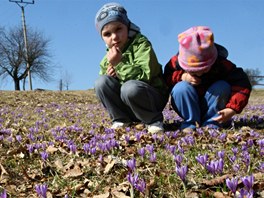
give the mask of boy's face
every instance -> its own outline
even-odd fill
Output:
[[[120,22],[110,22],[103,27],[102,32],[102,38],[108,47],[111,48],[114,46],[119,48],[121,50],[123,49],[128,39],[128,30],[127,26]]]

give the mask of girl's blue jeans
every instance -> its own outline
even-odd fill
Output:
[[[219,80],[221,81],[217,81],[210,86],[203,97],[199,98],[198,94],[194,86],[186,81],[182,81],[176,84],[173,88],[171,94],[171,98],[172,106],[179,115],[184,120],[181,125],[181,129],[188,128],[196,129],[196,123],[198,123],[200,127],[211,125],[217,128],[222,126],[217,122],[212,119],[218,116],[218,111],[225,108],[226,105],[229,100],[231,93],[231,86],[225,81]]]

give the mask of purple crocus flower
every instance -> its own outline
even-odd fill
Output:
[[[204,167],[205,167],[208,159],[208,155],[207,154],[201,155],[199,154],[196,158],[196,159],[198,162],[199,163]]]
[[[182,155],[174,155],[174,161],[176,162],[176,166],[179,167],[180,167],[183,160],[183,159]]]
[[[238,152],[238,148],[236,147],[234,147],[231,149],[234,155],[236,156]]]
[[[154,152],[150,154],[150,162],[154,163],[154,161],[155,163],[157,159],[156,154],[155,152]]]
[[[264,148],[264,139],[259,139],[261,140],[257,140],[257,144],[261,147],[259,148]]]
[[[89,151],[93,156],[96,152],[96,147],[93,147],[89,149]]]
[[[134,171],[136,167],[136,159],[134,158],[130,159],[132,160],[127,160],[127,167],[128,167],[130,171]]]
[[[246,151],[245,150],[242,154],[243,156],[242,161],[246,164],[247,168],[250,164],[250,154]]]
[[[188,171],[188,167],[186,165],[184,166],[178,167],[176,166],[175,170],[177,174],[183,182],[185,181],[187,172]]]
[[[135,135],[136,141],[139,141],[141,137],[141,132],[137,132]]]
[[[22,139],[21,135],[16,135],[16,139],[20,144],[22,140]]]
[[[146,145],[146,149],[148,150],[150,154],[154,152],[154,145],[148,145],[150,144]]]
[[[171,134],[171,137],[174,139],[178,137],[180,132],[179,130],[176,131]]]
[[[129,172],[127,176],[127,178],[129,182],[132,186],[135,186],[137,184],[138,180],[138,175],[136,172],[134,175]]]
[[[219,158],[224,159],[225,153],[225,151],[219,151],[217,154]]]
[[[226,133],[222,133],[219,137],[219,138],[222,142],[226,139],[227,135]]]
[[[7,198],[7,194],[5,189],[1,194],[0,192],[0,198]]]
[[[83,149],[86,154],[88,153],[90,146],[88,143],[86,143],[83,145]]]
[[[68,146],[70,150],[73,154],[75,154],[77,149],[76,145],[74,143],[70,143]]]
[[[128,135],[126,135],[125,138],[126,143],[128,144],[130,140],[130,136]]]
[[[45,161],[48,159],[48,153],[45,151],[44,151],[40,153],[42,160]]]
[[[153,140],[156,141],[158,137],[158,135],[157,134],[153,134],[152,137]]]
[[[232,155],[234,156],[228,156],[229,159],[233,164],[237,158],[236,155]]]
[[[247,190],[249,190],[253,188],[254,182],[254,177],[255,176],[252,175],[248,176],[242,177],[242,179],[241,179],[243,183]]]
[[[27,148],[30,154],[31,153],[34,151],[34,146],[30,144],[27,144]]]
[[[145,193],[146,185],[146,184],[144,180],[143,179],[139,179],[141,180],[138,180],[136,186],[135,184],[135,188],[139,191],[143,193],[144,191]]]
[[[145,154],[145,148],[139,148],[138,150],[138,154],[143,158]]]
[[[240,165],[238,164],[234,164],[232,167],[235,172],[238,172],[240,169]]]
[[[45,184],[42,185],[37,185],[36,184],[35,189],[37,193],[40,198],[45,198],[48,196],[46,195],[47,193],[48,186]]]
[[[176,146],[174,145],[168,145],[167,148],[171,153],[172,154],[174,154],[176,150]]]
[[[223,164],[224,166],[223,159],[218,159],[220,160],[213,160],[208,163],[206,167],[208,171],[214,175],[216,175],[218,173],[222,173],[223,169]]]
[[[237,178],[233,178],[231,179],[227,178],[226,180],[226,184],[228,188],[232,191],[233,194],[235,194],[237,187],[238,183],[238,179]]]
[[[264,173],[264,162],[263,162],[261,163],[260,163],[259,167],[258,165],[258,170],[263,173]]]

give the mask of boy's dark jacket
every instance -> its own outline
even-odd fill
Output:
[[[234,110],[238,113],[241,113],[243,109],[247,104],[249,99],[252,87],[250,83],[249,79],[247,75],[243,70],[243,69],[238,67],[226,58],[219,55],[216,61],[212,66],[209,72],[206,73],[201,76],[202,81],[199,85],[195,87],[200,97],[204,96],[207,89],[215,82],[219,80],[224,80],[231,85],[231,96],[229,101],[226,105],[226,108],[230,108]],[[164,78],[171,91],[173,87],[177,82],[183,81],[181,80],[182,74],[186,72],[180,67],[178,60],[178,55],[174,55],[170,60],[165,66],[164,71]]]

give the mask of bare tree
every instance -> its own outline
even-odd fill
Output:
[[[261,71],[257,68],[253,69],[245,69],[245,73],[246,72],[248,76],[252,86],[260,85],[264,85],[262,84],[261,83],[261,82],[264,78],[264,76],[261,76]]]
[[[69,73],[68,71],[64,71],[64,72],[62,76],[63,84],[66,90],[69,90],[69,87],[72,82],[72,77]]]
[[[32,29],[28,29],[28,35],[27,33],[28,41],[28,60],[26,58],[23,35],[23,31],[21,27],[10,28],[7,32],[4,28],[0,29],[0,78],[4,79],[5,78],[10,77],[13,81],[15,90],[20,90],[20,81],[23,81],[25,84],[25,81],[28,76],[28,69],[30,69],[31,74],[32,78],[40,80],[44,82],[48,82],[53,79],[52,77],[54,66],[51,65],[51,56],[48,50],[49,43],[50,41],[42,36],[41,32],[33,31]],[[29,64],[29,68],[27,67],[27,63]]]

